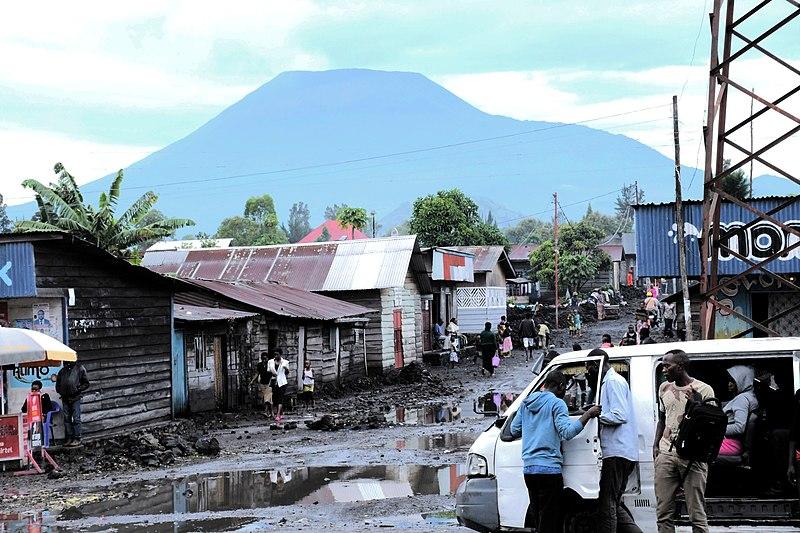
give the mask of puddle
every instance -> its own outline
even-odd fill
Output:
[[[460,420],[462,415],[462,407],[457,405],[430,405],[417,408],[407,408],[403,406],[397,405],[392,408],[389,408],[385,415],[387,422],[409,425],[429,425]]]
[[[474,411],[485,416],[503,416],[505,412],[517,397],[517,393],[505,393],[492,391],[482,395],[478,396],[474,402]]]
[[[430,451],[433,450],[441,450],[447,453],[457,451],[465,451],[470,447],[477,437],[477,435],[468,433],[441,433],[432,435],[416,436],[394,439],[390,441],[390,445],[398,449],[409,449]]]
[[[422,515],[423,520],[428,524],[436,526],[457,526],[458,524],[455,511],[439,511],[424,513]]]
[[[250,471],[237,471],[195,475],[176,480],[162,480],[114,487],[121,497],[82,505],[79,510],[86,517],[117,515],[145,515],[175,513],[179,514],[253,509],[296,504],[302,505],[366,501],[420,495],[453,495],[467,474],[463,465],[427,466],[412,465],[403,466],[380,465],[359,467],[311,467]]]
[[[93,525],[81,526],[79,531],[94,533],[138,533],[142,532],[155,533],[223,532],[237,530],[256,521],[254,518],[211,518],[184,521],[152,522],[106,523]],[[54,517],[41,514],[30,515],[7,515],[0,514],[0,533],[62,533],[75,532],[75,528],[53,524]]]

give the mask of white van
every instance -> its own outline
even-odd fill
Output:
[[[744,440],[743,456],[721,459],[711,465],[706,494],[709,521],[716,523],[757,522],[761,524],[795,523],[800,509],[797,489],[785,481],[788,464],[788,439],[796,390],[800,388],[800,338],[762,338],[654,344],[606,349],[612,365],[631,384],[639,430],[639,465],[628,481],[625,502],[639,524],[656,524],[652,448],[657,418],[657,389],[664,379],[661,369],[661,359],[668,350],[683,349],[691,359],[689,374],[711,385],[720,400],[729,400],[726,369],[736,364],[752,365],[758,375],[770,372],[772,387],[761,393],[759,410],[751,415]],[[510,435],[511,422],[525,397],[540,386],[548,371],[558,369],[569,377],[584,373],[590,349],[560,355],[518,396],[505,413],[480,435],[470,449],[467,462],[468,478],[458,489],[456,514],[460,524],[479,531],[489,531],[522,529],[528,504],[528,496],[523,477],[521,440]],[[575,439],[562,443],[564,459],[563,474],[567,503],[564,532],[592,532],[602,462],[597,422],[594,418]],[[581,414],[576,386],[564,397],[575,419]],[[595,395],[587,403],[597,403],[600,393],[598,382],[587,384]],[[685,517],[685,510],[679,501],[678,512]]]

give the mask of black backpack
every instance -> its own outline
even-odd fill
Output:
[[[683,419],[680,423],[678,429],[678,434],[672,445],[679,457],[697,463],[712,463],[716,458],[725,435],[728,421],[719,401],[716,397],[698,401],[690,399],[687,401]]]

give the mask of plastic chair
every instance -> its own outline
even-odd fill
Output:
[[[61,412],[61,407],[59,403],[55,401],[52,401],[52,410],[47,413],[45,419],[43,426],[44,446],[45,448],[49,448],[52,434],[52,416],[53,414]]]

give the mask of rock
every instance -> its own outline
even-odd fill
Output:
[[[84,513],[74,506],[64,508],[58,517],[61,520],[77,520],[85,518]]]
[[[297,426],[297,422],[288,422],[284,424],[283,429],[288,430],[292,430],[297,429],[298,425]]]
[[[219,454],[220,450],[220,445],[218,441],[215,437],[203,436],[198,438],[194,445],[195,450],[199,453],[203,455],[215,455]]]
[[[139,444],[146,447],[150,448],[154,448],[158,449],[162,447],[160,442],[155,436],[150,433],[145,433],[140,435],[138,439]]]

